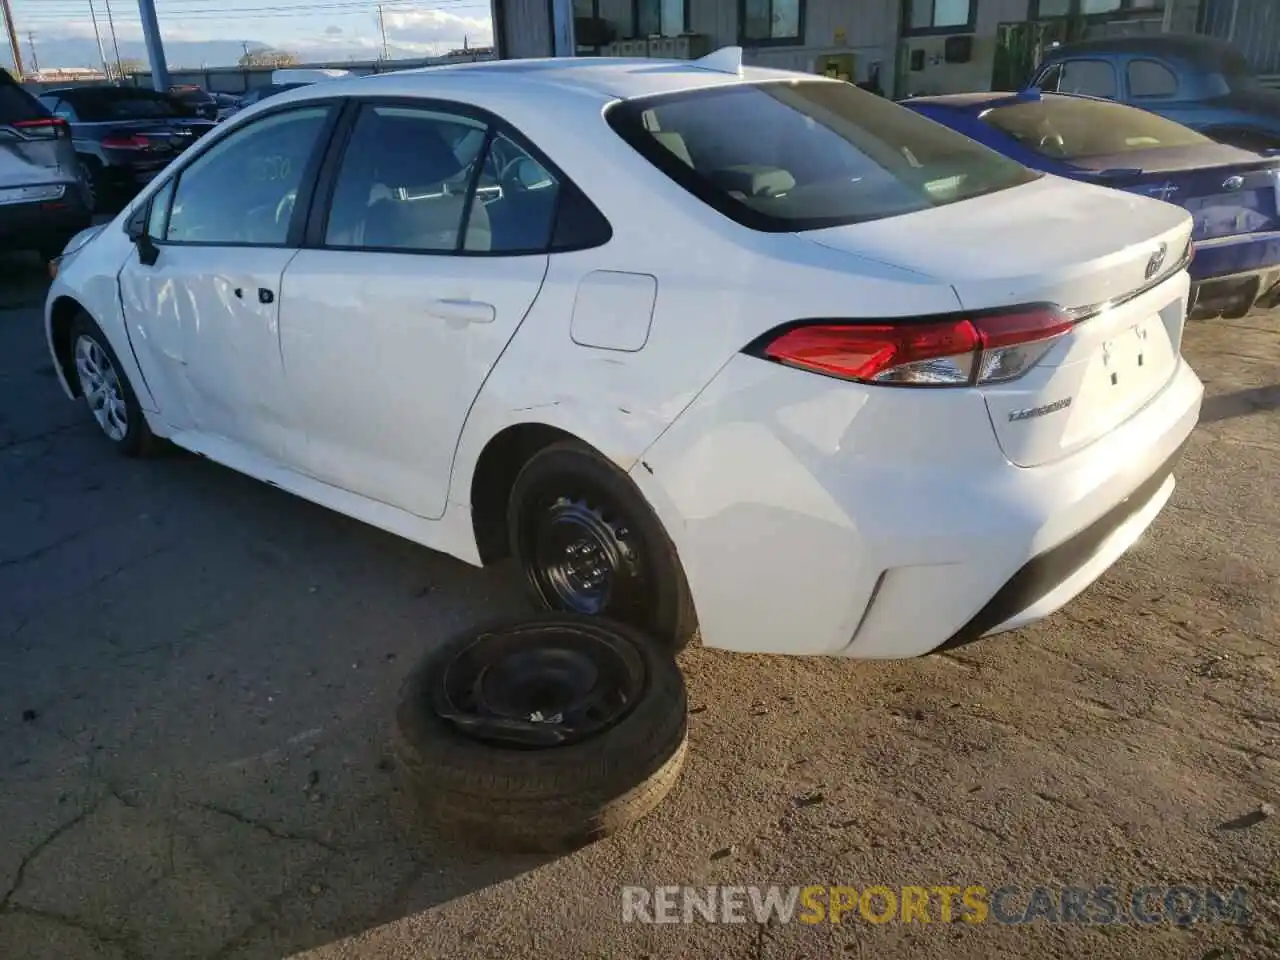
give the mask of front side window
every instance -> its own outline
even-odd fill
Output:
[[[325,232],[326,246],[423,253],[512,253],[545,251],[550,241],[559,191],[558,180],[506,134],[490,130],[483,122],[457,114],[418,108],[367,105],[360,112],[337,177]]]
[[[1038,102],[1027,102],[992,108],[981,116],[982,121],[1012,137],[1024,146],[1044,156],[1068,160],[1081,160],[1155,149],[1189,147],[1211,142],[1206,136],[1149,112],[1119,104],[1066,98],[1046,98]]]
[[[907,0],[906,9],[906,24],[908,33],[925,33],[933,31],[953,31],[970,27],[973,22],[973,8],[974,0]]]
[[[164,240],[173,243],[285,245],[295,200],[328,118],[328,106],[316,106],[277,114],[257,121],[214,144],[180,173]]]
[[[840,82],[815,80],[733,85],[625,101],[610,109],[607,119],[616,132],[663,172],[700,199],[748,227],[771,232],[785,232],[849,224],[906,214],[987,194],[1033,181],[1037,174],[966,137],[890,101]]]
[[[1115,99],[1117,92],[1115,70],[1109,62],[1101,60],[1075,60],[1066,62],[1062,66],[1060,80],[1056,88],[1057,92],[1083,95],[1109,99]]]
[[[747,44],[757,45],[802,43],[805,0],[739,0],[739,32],[741,41]]]

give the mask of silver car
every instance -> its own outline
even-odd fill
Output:
[[[0,69],[0,252],[26,249],[35,251],[48,261],[59,255],[70,237],[89,226],[91,218],[85,185],[82,181],[68,125],[49,111]]]

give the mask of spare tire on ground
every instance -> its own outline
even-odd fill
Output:
[[[396,715],[394,746],[401,775],[425,813],[442,828],[488,847],[560,853],[613,833],[654,809],[673,787],[684,762],[687,733],[687,702],[683,678],[669,650],[636,629],[597,617],[551,614],[468,629],[432,652],[405,681]]]

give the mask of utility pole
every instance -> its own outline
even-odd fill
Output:
[[[155,8],[153,0],[137,0],[151,69],[152,88],[160,92],[169,92],[171,85]]]
[[[96,12],[93,0],[88,0],[88,4],[98,50],[106,79],[110,81],[110,72],[107,61],[101,35],[96,18]]]
[[[382,42],[382,50],[381,59],[385,60],[389,59],[383,4],[378,4],[378,17]]]
[[[121,78],[122,73],[121,66],[121,57],[118,45],[118,41],[115,29],[110,0],[104,0],[115,59],[114,64],[114,71],[117,81]]]
[[[39,74],[39,68],[35,45],[35,32],[29,31],[27,35],[28,37],[32,61],[32,69],[34,73]]]
[[[18,36],[9,0],[0,0],[0,9],[3,13],[7,29],[8,37],[16,73],[15,79],[19,82],[23,80],[24,70]]]

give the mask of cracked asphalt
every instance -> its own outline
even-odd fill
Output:
[[[1192,326],[1184,349],[1210,389],[1202,424],[1189,446],[1172,503],[1140,545],[1091,590],[1045,624],[943,655],[898,663],[854,663],[724,655],[696,649],[681,655],[691,689],[691,754],[684,777],[661,811],[621,835],[562,859],[501,857],[457,848],[419,822],[399,791],[384,744],[397,686],[415,659],[448,632],[521,603],[511,571],[479,572],[182,453],[140,464],[108,451],[87,414],[58,394],[39,328],[42,285],[34,265],[0,258],[0,957],[17,960],[554,957],[874,958],[1262,958],[1280,954],[1280,569],[1280,315]],[[1252,923],[1136,926],[909,924],[650,926],[620,923],[621,884],[1092,885],[1108,882],[1125,889],[1147,884],[1246,885]]]

